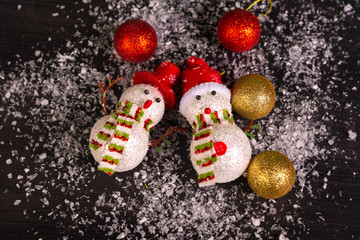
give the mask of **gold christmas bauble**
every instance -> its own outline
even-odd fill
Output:
[[[285,155],[279,152],[275,151],[265,151],[255,156],[250,163],[247,172],[247,179],[251,189],[257,194],[262,197],[268,199],[274,199],[279,198],[283,196],[289,192],[294,184],[296,175],[294,166],[290,159]]]
[[[275,103],[276,95],[274,87],[270,81],[266,77],[256,74],[248,74],[238,79],[232,87],[231,90],[231,103],[234,110],[242,117],[249,119],[256,119],[261,118],[267,115],[273,108]]]

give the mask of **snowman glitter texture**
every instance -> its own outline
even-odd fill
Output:
[[[98,169],[110,175],[116,172],[122,172],[130,170],[134,168],[140,164],[144,158],[149,148],[149,132],[162,118],[165,110],[171,109],[175,104],[175,97],[172,88],[180,77],[180,69],[175,65],[168,62],[163,62],[153,73],[146,71],[137,72],[134,77],[134,85],[125,90],[120,98],[115,110],[111,115],[106,115],[97,121],[91,131],[90,136],[90,149],[94,158],[99,164]]]
[[[246,170],[251,158],[251,148],[249,140],[242,130],[234,124],[231,112],[232,112],[230,100],[231,96],[230,90],[222,84],[220,73],[208,66],[204,59],[192,57],[186,61],[186,68],[182,74],[182,92],[183,96],[180,102],[179,111],[188,121],[192,125],[194,132],[190,147],[190,155],[192,164],[198,175],[198,182],[200,187],[213,185],[216,183],[223,183],[232,181],[236,179]]]

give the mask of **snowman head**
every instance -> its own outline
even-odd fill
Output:
[[[176,100],[175,95],[172,89],[180,77],[181,73],[180,69],[175,65],[169,62],[162,62],[155,70],[153,73],[148,71],[140,71],[135,74],[133,79],[134,85],[141,84],[147,84],[152,86],[156,88],[161,94],[165,102],[165,110],[169,110],[174,107]]]
[[[128,101],[134,103],[143,109],[155,126],[162,118],[165,110],[171,109],[175,104],[175,95],[172,88],[180,78],[180,69],[175,65],[169,62],[162,62],[155,70],[153,73],[148,71],[140,71],[135,74],[133,79],[134,85],[123,92],[120,101],[124,102]]]
[[[200,114],[209,114],[216,111],[220,112],[224,109],[231,111],[231,107],[230,98],[231,94],[229,89],[225,86],[221,84],[217,83],[203,83],[194,87],[184,94],[180,102],[179,110],[181,114],[185,116],[189,120],[193,120],[193,118]]]
[[[203,59],[192,57],[187,60],[185,69],[182,74],[182,90],[183,96],[180,102],[179,110],[181,114],[185,116],[188,120],[192,120],[197,115],[202,114],[206,114],[217,111],[220,111],[224,109],[231,111],[230,99],[231,95],[230,90],[224,85],[222,83],[220,74],[214,69],[207,65],[207,64]]]
[[[164,114],[165,108],[165,102],[163,97],[161,93],[154,87],[148,84],[138,84],[130,87],[124,91],[120,99],[121,102],[125,102],[128,101],[133,103],[140,107],[148,114],[149,118],[153,121],[155,126],[161,120]]]

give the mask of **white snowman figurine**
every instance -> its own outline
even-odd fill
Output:
[[[193,166],[198,174],[198,180],[199,186],[206,186],[233,181],[239,177],[246,170],[251,158],[251,148],[249,140],[242,130],[234,124],[231,112],[232,110],[230,101],[231,97],[231,92],[226,86],[222,84],[220,73],[208,66],[204,59],[192,57],[186,61],[186,68],[182,74],[182,98],[180,102],[179,111],[188,121],[192,125],[194,132],[190,148],[190,155]]]
[[[111,115],[106,115],[97,121],[91,131],[90,136],[89,144],[92,155],[99,164],[98,169],[110,175],[116,172],[122,172],[130,170],[134,168],[140,164],[144,158],[149,148],[149,132],[162,118],[165,110],[171,109],[175,104],[175,96],[172,88],[180,77],[180,69],[174,64],[167,62],[163,62],[153,73],[146,71],[137,72],[133,79],[134,85],[124,91],[115,109]]]

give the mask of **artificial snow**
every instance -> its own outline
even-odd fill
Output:
[[[355,141],[357,136],[357,133],[350,130],[348,131],[349,139]]]
[[[353,10],[353,8],[351,4],[347,4],[346,6],[345,4],[344,11],[345,12],[349,12]]]
[[[336,120],[330,110],[332,104],[338,104],[330,92],[342,82],[338,75],[326,80],[326,86],[321,83],[323,71],[337,71],[337,65],[329,67],[335,52],[341,51],[345,58],[349,53],[333,45],[323,33],[323,29],[334,22],[344,25],[344,15],[329,16],[318,9],[315,4],[306,2],[307,7],[301,14],[290,12],[281,4],[276,4],[277,15],[269,14],[262,22],[262,34],[259,44],[251,51],[240,54],[233,54],[220,47],[215,33],[217,21],[224,12],[234,8],[244,8],[248,5],[242,2],[228,3],[222,2],[215,6],[211,0],[198,2],[184,1],[174,5],[166,1],[105,1],[97,7],[96,1],[84,0],[80,3],[84,13],[95,20],[91,24],[80,18],[64,48],[35,50],[35,60],[18,64],[16,70],[2,75],[6,79],[0,97],[8,108],[0,106],[5,125],[10,120],[18,129],[13,131],[25,141],[21,151],[4,141],[12,157],[5,162],[10,166],[17,164],[24,169],[20,175],[5,168],[4,172],[26,201],[17,200],[12,204],[23,209],[27,218],[56,223],[63,239],[80,238],[90,230],[101,233],[105,238],[214,239],[227,239],[229,233],[241,239],[257,237],[267,239],[276,235],[280,240],[288,239],[289,234],[308,234],[306,223],[301,215],[309,201],[301,201],[323,194],[327,191],[328,177],[321,176],[315,169],[319,162],[326,161],[333,152],[323,147],[330,146],[336,151],[337,139],[329,136],[329,122]],[[296,169],[296,182],[290,193],[279,200],[265,200],[250,191],[244,176],[233,182],[203,189],[198,188],[195,175],[187,153],[190,142],[189,136],[179,134],[172,136],[170,148],[163,144],[164,150],[160,153],[154,148],[150,148],[144,161],[134,170],[128,174],[116,172],[112,178],[96,171],[97,165],[89,151],[88,142],[91,126],[103,115],[99,102],[101,95],[97,85],[100,81],[106,82],[109,76],[118,75],[124,77],[107,94],[108,111],[114,107],[122,91],[131,85],[132,76],[139,70],[152,71],[162,61],[170,61],[182,68],[186,59],[192,55],[203,58],[223,75],[224,84],[229,86],[239,77],[249,73],[257,73],[272,79],[277,95],[275,108],[266,117],[255,122],[260,128],[251,141],[253,156],[268,149],[285,153],[292,161]],[[153,25],[158,35],[158,48],[153,58],[141,64],[133,64],[125,62],[115,55],[113,47],[113,35],[118,25],[130,18],[141,18]],[[163,120],[154,129],[151,134],[153,139],[166,132],[169,125],[189,126],[176,109],[166,113]],[[53,18],[65,14],[68,7],[60,6],[58,13],[52,13]],[[279,223],[285,218],[289,225],[267,225],[266,219]],[[39,202],[38,195],[43,208],[34,212],[29,206]],[[248,123],[235,115],[236,124],[243,128]],[[357,133],[348,129],[348,140],[356,141]],[[348,3],[343,9],[348,15],[354,8]],[[319,211],[318,221],[323,225],[326,220]],[[312,188],[318,181],[320,188]],[[38,229],[29,229],[33,234]],[[332,42],[342,40],[336,37]],[[54,57],[44,57],[51,53]],[[59,193],[63,198],[57,200]]]

